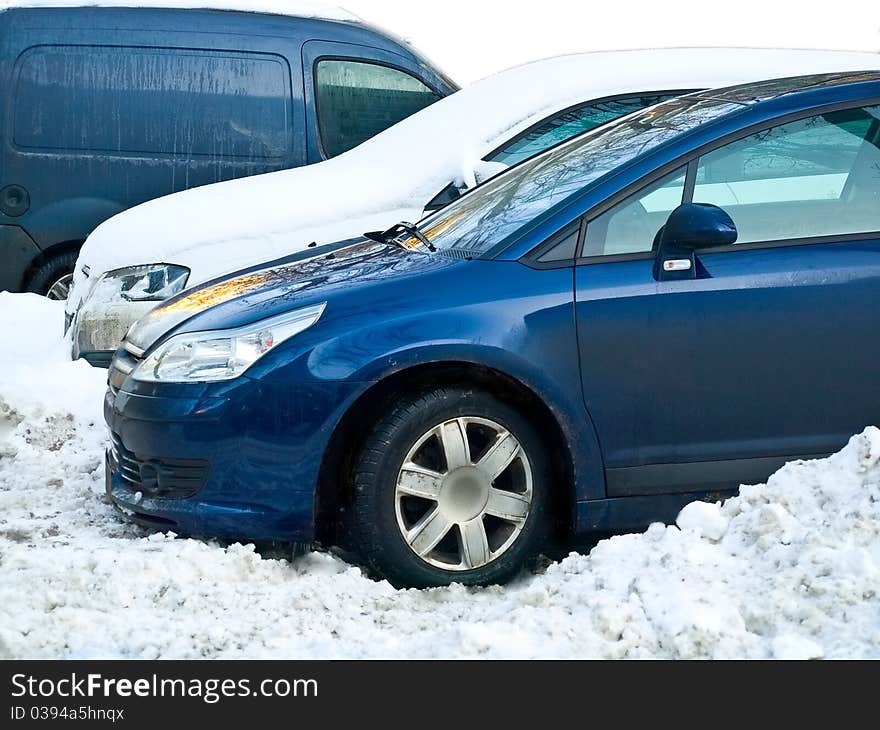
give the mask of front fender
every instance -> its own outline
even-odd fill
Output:
[[[444,308],[422,307],[396,312],[391,316],[372,309],[364,309],[309,332],[298,343],[297,352],[271,354],[253,368],[252,376],[265,381],[286,380],[346,381],[364,383],[363,392],[376,383],[407,370],[432,364],[469,363],[494,370],[520,383],[545,403],[560,425],[572,457],[571,461],[576,501],[605,497],[604,472],[597,434],[583,400],[577,346],[574,330],[571,271],[534,271],[519,267],[527,272],[525,279],[533,275],[541,276],[540,290],[522,280],[518,286],[490,298]]]
[[[581,386],[579,380],[573,384],[569,381],[561,382],[535,363],[505,349],[462,342],[433,342],[397,350],[371,362],[362,373],[373,384],[406,371],[432,364],[465,363],[487,368],[515,381],[530,391],[548,407],[564,435],[571,460],[574,502],[606,498],[604,467],[598,436],[591,417],[582,399],[578,401]]]

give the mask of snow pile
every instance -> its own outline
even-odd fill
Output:
[[[351,21],[358,20],[357,16],[342,8],[316,0],[0,0],[0,10],[15,8],[124,7],[226,10],[262,13],[308,18]]]
[[[879,657],[880,653],[880,430],[870,427],[829,460],[789,463],[764,486],[748,486],[722,505],[690,504],[679,516],[679,527],[655,525],[645,533],[602,540],[588,555],[573,554],[538,575],[525,575],[507,587],[399,591],[330,555],[313,553],[293,561],[263,557],[247,546],[228,546],[146,533],[121,521],[102,498],[104,429],[99,414],[106,373],[66,361],[56,330],[60,305],[28,295],[0,294],[0,335],[8,346],[0,358],[0,657],[678,657]]]
[[[94,421],[102,419],[102,397],[94,397],[102,392],[106,378],[106,371],[96,370],[83,361],[69,362],[69,344],[62,339],[63,319],[63,303],[51,301],[35,294],[12,294],[0,290],[0,413],[11,413],[14,407],[17,417],[39,418],[47,414],[75,414]]]
[[[67,310],[72,313],[88,292],[82,267],[88,265],[92,284],[107,271],[134,265],[164,262],[190,267],[189,287],[223,274],[302,250],[312,241],[323,244],[358,236],[367,231],[383,230],[398,222],[419,220],[427,203],[451,183],[467,188],[498,172],[497,165],[484,165],[482,158],[535,123],[570,106],[623,93],[718,87],[770,78],[820,72],[880,68],[879,54],[812,51],[720,48],[716,49],[669,49],[584,53],[537,61],[487,77],[439,101],[344,154],[321,163],[186,190],[131,208],[101,224],[86,240],[76,268],[73,297]]]

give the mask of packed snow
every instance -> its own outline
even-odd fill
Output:
[[[259,555],[252,546],[219,544],[147,533],[124,522],[103,499],[102,452],[106,437],[100,414],[106,372],[65,359],[64,343],[55,336],[62,305],[32,295],[0,293],[0,538],[0,658],[405,657],[778,657],[783,658],[880,657],[880,430],[870,427],[829,460],[789,463],[764,485],[742,487],[738,496],[720,504],[689,504],[675,526],[654,525],[646,533],[603,540],[588,554],[573,554],[505,587],[398,590],[323,552],[291,560]]]
[[[736,48],[694,48],[581,53],[533,62],[489,76],[430,106],[348,152],[322,163],[185,190],[129,209],[103,223],[87,238],[78,262],[69,310],[71,314],[90,289],[82,269],[87,266],[91,286],[107,271],[143,264],[170,263],[190,268],[189,287],[223,274],[302,250],[311,242],[328,243],[387,228],[400,221],[419,221],[428,202],[451,183],[467,189],[498,172],[498,164],[486,164],[482,158],[540,120],[576,104],[625,93],[721,87],[770,78],[822,72],[880,69],[880,55],[872,53]]]
[[[92,7],[121,7],[196,9],[240,11],[292,16],[296,17],[351,21],[358,20],[357,16],[340,7],[317,0],[0,0],[0,11],[12,8],[47,8]]]

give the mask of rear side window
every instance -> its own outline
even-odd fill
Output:
[[[504,146],[488,156],[486,160],[512,166],[578,135],[626,115],[669,99],[690,92],[686,91],[664,94],[640,95],[586,104],[565,111],[540,123],[531,129],[516,137]]]
[[[322,146],[326,156],[332,157],[345,152],[438,100],[440,96],[418,79],[406,72],[380,64],[350,60],[325,59],[316,63],[315,78],[318,123]]]
[[[707,154],[700,159],[693,198],[695,202],[710,203],[720,206],[730,214],[737,226],[739,243],[761,242],[880,231],[880,106],[831,112],[771,128],[734,142]]]
[[[289,72],[286,61],[268,54],[223,54],[155,48],[47,46],[31,48],[20,60],[17,79],[13,139],[18,147],[31,149],[192,156],[262,158],[286,157],[291,146],[291,102]]]

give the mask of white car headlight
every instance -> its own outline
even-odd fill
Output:
[[[321,316],[326,306],[326,302],[263,320],[235,329],[187,333],[171,337],[148,356],[129,375],[136,380],[148,382],[209,382],[235,379],[243,373],[265,354],[291,337],[314,325]]]
[[[183,290],[190,273],[189,268],[171,264],[149,264],[118,269],[105,273],[95,286],[88,299],[98,301],[109,301],[121,299],[125,301],[142,302],[163,301]]]

